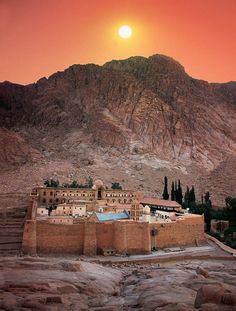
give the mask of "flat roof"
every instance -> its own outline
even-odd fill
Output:
[[[95,214],[99,221],[110,221],[115,220],[128,219],[130,218],[128,213],[125,211],[118,213],[95,213]]]

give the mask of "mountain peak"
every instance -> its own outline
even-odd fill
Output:
[[[191,185],[195,184],[200,189],[197,179],[215,170],[224,159],[234,157],[236,153],[236,140],[234,130],[236,126],[236,83],[222,84],[211,84],[191,78],[177,61],[167,56],[157,54],[149,57],[136,56],[123,60],[115,60],[100,66],[92,64],[84,65],[73,65],[62,72],[58,72],[31,85],[19,86],[8,83],[0,83],[0,123],[11,132],[2,131],[2,138],[5,134],[5,142],[12,136],[11,143],[15,140],[16,148],[0,149],[0,155],[5,167],[12,165],[11,159],[24,166],[24,160],[33,162],[36,155],[42,160],[37,164],[41,169],[33,171],[36,179],[40,170],[51,166],[54,174],[68,174],[67,167],[75,165],[72,171],[78,171],[78,167],[92,175],[98,174],[106,180],[108,171],[115,180],[127,179],[127,187],[141,185],[156,192],[156,182],[161,183],[164,176],[169,175]],[[218,180],[216,193],[222,199],[228,189],[235,189],[233,177],[221,180],[220,169],[214,178],[209,177],[209,184],[213,184],[214,180]],[[27,151],[32,150],[32,157],[26,158]],[[233,159],[228,170],[233,172]],[[47,169],[45,171],[45,179],[49,178]],[[62,169],[61,162],[68,164]],[[137,163],[141,168],[136,171]],[[17,131],[17,136],[10,133]]]

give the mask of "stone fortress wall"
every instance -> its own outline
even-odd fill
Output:
[[[46,221],[26,220],[23,242],[23,252],[31,254],[53,254],[96,255],[100,249],[113,249],[119,254],[149,254],[152,248],[164,248],[173,246],[196,245],[205,240],[204,233],[204,221],[202,216],[194,216],[194,218],[184,219],[180,219],[175,222],[167,223],[154,223],[130,221],[117,221],[104,223],[94,222],[83,222],[70,225],[62,224],[53,224]]]

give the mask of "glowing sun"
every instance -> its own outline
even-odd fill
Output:
[[[124,25],[120,27],[118,32],[120,37],[124,39],[128,39],[129,38],[132,36],[132,29],[131,27],[127,25]]]

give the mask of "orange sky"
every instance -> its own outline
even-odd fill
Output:
[[[42,77],[64,69],[73,64],[95,63],[101,64],[112,59],[121,59],[136,55],[149,56],[157,53],[171,56],[180,62],[191,76],[202,79],[215,82],[223,82],[236,79],[236,0],[116,0],[0,0],[0,81],[8,80],[14,82],[25,84],[33,82]],[[132,38],[127,40],[120,39],[117,34],[117,28],[124,23],[132,26],[134,32]]]

